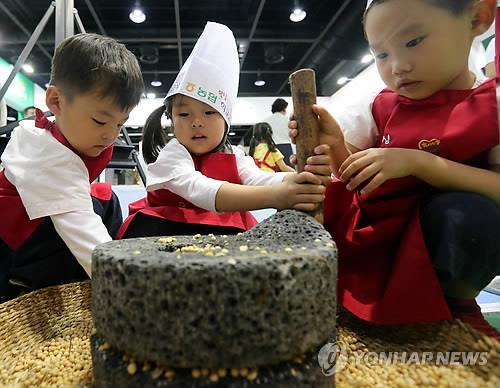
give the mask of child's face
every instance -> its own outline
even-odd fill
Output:
[[[178,94],[174,98],[172,106],[172,120],[176,139],[187,148],[191,153],[199,155],[210,152],[220,144],[224,136],[225,130],[225,122],[221,114],[216,111],[215,109],[204,103],[192,98]]]
[[[414,99],[424,99],[443,89],[466,89],[472,87],[473,78],[468,70],[468,57],[474,35],[472,29],[472,17],[470,12],[465,12],[461,15],[453,15],[450,11],[436,7],[423,0],[391,0],[375,6],[369,10],[365,22],[365,29],[369,44],[375,56],[378,69],[382,79],[389,88],[401,95]]]
[[[92,157],[98,156],[108,147],[112,144],[118,135],[121,127],[126,121],[132,108],[123,111],[114,103],[112,98],[102,98],[93,93],[77,95],[70,100],[63,95],[55,86],[51,86],[47,91],[47,104],[49,108],[56,116],[56,123],[65,137],[75,150],[81,154]],[[56,90],[49,90],[53,88]]]

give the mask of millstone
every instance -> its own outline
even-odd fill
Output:
[[[112,348],[103,349],[103,343],[95,334],[91,339],[91,347],[95,388],[112,388],[119,387],[124,388],[131,387],[152,388],[157,387],[180,388],[269,388],[335,388],[334,376],[325,376],[318,366],[317,355],[317,350],[289,361],[248,371],[247,375],[234,377],[231,370],[225,368],[223,378],[220,371],[209,370],[203,375],[193,379],[193,369],[176,369],[162,368],[150,363],[147,368],[141,363],[123,356],[124,354]],[[217,374],[216,380],[210,380]]]
[[[236,236],[192,236],[161,238],[147,238],[113,241],[100,246],[93,252],[92,303],[93,317],[98,335],[115,348],[132,355],[139,360],[146,360],[176,368],[214,368],[255,367],[280,363],[321,346],[335,335],[336,309],[336,250],[327,231],[312,218],[298,211],[282,211],[261,223],[251,230]]]

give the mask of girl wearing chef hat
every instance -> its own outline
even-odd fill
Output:
[[[499,334],[484,321],[474,298],[500,270],[500,189],[500,174],[490,170],[500,169],[498,114],[494,80],[477,79],[468,68],[468,56],[473,39],[488,29],[495,15],[495,0],[374,0],[368,2],[364,18],[365,33],[381,77],[387,87],[366,105],[371,121],[369,125],[351,125],[346,119],[337,121],[323,108],[315,106],[322,128],[321,142],[330,144],[333,170],[337,178],[327,190],[324,207],[325,226],[335,239],[339,250],[339,301],[357,316],[370,322],[386,324],[434,321],[459,317],[494,337]],[[360,109],[347,114],[364,115]],[[291,121],[290,128],[297,128],[297,122]]]
[[[209,22],[165,98],[165,105],[156,110],[147,120],[143,134],[143,152],[146,162],[150,163],[147,170],[147,197],[130,204],[130,215],[125,221],[119,233],[122,238],[144,236],[191,234],[232,234],[252,228],[257,222],[248,210],[267,208],[313,210],[323,199],[324,187],[322,183],[330,180],[328,145],[317,147],[318,154],[312,157],[306,172],[269,174],[259,170],[251,157],[245,155],[239,148],[231,146],[228,140],[228,131],[237,94],[239,77],[239,62],[235,40],[231,31],[224,25]],[[160,120],[163,113],[171,119],[175,137],[165,145]]]

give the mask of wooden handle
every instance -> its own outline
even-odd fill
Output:
[[[316,89],[315,72],[311,69],[301,69],[291,74],[289,78],[290,85],[293,102],[294,116],[298,124],[299,133],[296,139],[296,146],[297,166],[298,172],[303,172],[307,158],[314,155],[314,148],[319,145],[319,139],[320,129],[318,119],[312,110],[312,105],[316,103]],[[314,217],[322,223],[323,217],[323,208],[321,204],[316,210],[310,213]]]

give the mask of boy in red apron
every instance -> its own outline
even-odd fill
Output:
[[[325,109],[317,106],[312,108],[319,116],[323,133],[321,141],[330,145],[333,171],[337,178],[327,190],[325,202],[325,224],[339,248],[339,301],[361,319],[380,324],[422,322],[460,317],[492,336],[499,335],[483,321],[473,297],[500,271],[500,246],[498,236],[500,228],[500,174],[487,170],[500,161],[493,158],[499,143],[498,115],[494,80],[482,83],[469,71],[467,60],[472,39],[486,30],[493,20],[495,9],[494,0],[473,1],[419,0],[369,1],[364,22],[366,35],[375,58],[380,76],[388,87],[375,98],[371,107],[372,128],[341,128]],[[291,122],[292,136],[296,136],[296,122]]]
[[[318,147],[319,154],[312,158],[308,172],[271,174],[261,171],[255,164],[252,157],[246,156],[243,151],[230,145],[227,136],[238,88],[239,72],[239,62],[235,40],[231,31],[224,25],[208,22],[206,27],[167,95],[164,106],[157,109],[147,120],[143,134],[143,152],[146,162],[150,163],[147,170],[147,197],[129,205],[130,213],[119,232],[121,238],[145,236],[207,234],[232,234],[252,228],[257,222],[248,210],[267,208],[282,208],[312,209],[323,200],[324,187],[321,178],[312,174],[322,175],[325,181],[330,181],[329,155],[325,155],[327,147]],[[164,113],[171,119],[175,137],[165,145],[160,120]]]
[[[51,83],[46,92],[46,105],[55,115],[55,121],[49,121],[39,109],[36,113],[36,120],[23,121],[14,131],[2,157],[4,168],[0,173],[0,211],[2,218],[0,225],[0,297],[2,301],[16,296],[23,290],[29,290],[88,278],[91,274],[91,252],[96,245],[111,240],[121,223],[120,206],[109,185],[92,183],[105,168],[111,158],[114,142],[131,109],[139,103],[143,88],[141,71],[135,56],[115,40],[93,34],[78,34],[63,41],[56,51],[52,63]]]

